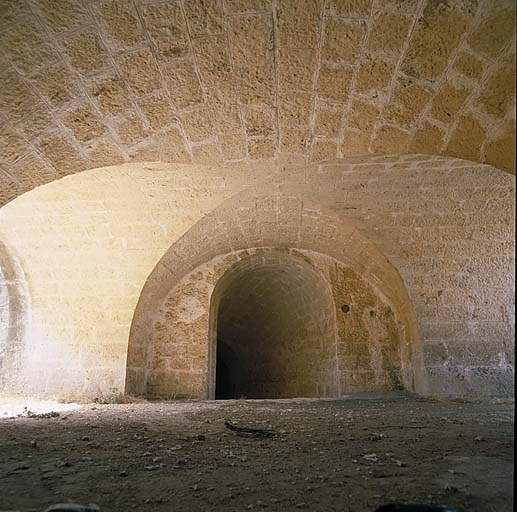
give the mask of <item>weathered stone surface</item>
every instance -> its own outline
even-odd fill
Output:
[[[88,103],[84,103],[64,116],[63,121],[64,125],[70,129],[71,129],[75,136],[79,141],[84,142],[99,137],[105,132],[106,128]]]
[[[349,127],[364,131],[368,133],[372,131],[374,124],[378,118],[380,112],[378,108],[373,105],[359,101],[353,101],[350,113],[346,117],[346,121]]]
[[[272,140],[264,139],[262,140],[250,140],[248,143],[248,154],[252,160],[258,160],[272,158],[274,157],[277,149],[276,142]]]
[[[432,94],[431,90],[427,87],[423,87],[409,80],[400,79],[397,84],[391,96],[390,101],[387,106],[384,114],[387,119],[398,126],[405,127],[410,127],[418,118],[426,105]]]
[[[516,130],[515,121],[507,123],[506,128],[503,132],[486,143],[484,148],[485,158],[486,162],[498,168],[508,170],[515,173],[516,152],[515,145],[515,134]]]
[[[138,50],[119,56],[119,62],[120,70],[127,81],[129,86],[137,96],[148,94],[160,88],[160,78],[158,69],[155,63],[154,58],[150,50],[146,48]]]
[[[16,72],[11,68],[3,68],[0,74],[0,109],[14,122],[21,120],[25,115],[33,109],[38,100],[35,94]]]
[[[243,116],[245,129],[248,136],[256,137],[257,136],[271,136],[276,130],[276,120],[274,111],[270,109],[247,108],[244,112]]]
[[[410,134],[407,132],[392,126],[385,125],[380,127],[372,143],[372,146],[374,153],[395,153],[406,152],[408,148],[410,139]]]
[[[365,25],[363,22],[337,18],[326,18],[323,39],[323,46],[321,52],[322,59],[337,62],[345,62],[349,63],[355,60],[358,54],[360,46],[365,34]]]
[[[97,33],[92,29],[88,29],[80,32],[76,32],[71,36],[63,41],[63,46],[68,57],[73,67],[79,72],[85,75],[96,72],[108,65],[108,55]]]
[[[143,18],[145,27],[160,59],[167,60],[186,56],[189,52],[189,47],[187,26],[180,5],[163,3],[155,3],[143,6]]]
[[[490,2],[486,4],[486,11],[482,20],[476,30],[472,33],[468,39],[469,45],[475,50],[490,57],[496,57],[515,33],[515,26],[514,21],[516,12],[514,3],[510,1],[504,0],[500,2]]]
[[[318,97],[322,99],[343,102],[347,100],[350,88],[353,72],[352,68],[333,65],[322,64],[319,72],[317,90]]]
[[[409,46],[408,54],[403,63],[403,70],[411,76],[429,80],[434,80],[443,72],[452,53],[467,28],[472,13],[468,11],[470,2],[444,2],[428,1],[426,6],[413,34]]]
[[[12,164],[29,150],[29,144],[24,138],[11,127],[5,124],[0,127],[0,159],[8,164]]]
[[[110,42],[120,48],[129,48],[145,41],[145,36],[133,3],[122,0],[104,0],[93,5],[104,31]]]
[[[280,48],[278,58],[279,89],[284,90],[289,90],[312,91],[316,66],[316,52],[312,50],[287,48]]]
[[[79,88],[78,84],[75,78],[69,70],[61,62],[31,76],[31,81],[33,85],[44,98],[54,107],[60,107],[78,96]]]
[[[35,19],[31,18],[24,18],[23,21],[5,26],[0,35],[0,49],[9,60],[16,63],[17,68],[25,74],[29,73],[43,66],[48,65],[58,59],[58,53],[52,46],[51,42]]]
[[[478,120],[471,116],[462,116],[459,121],[446,148],[446,153],[451,155],[470,160],[479,160],[480,148],[486,137],[486,132]]]
[[[485,162],[487,137],[492,141],[506,132],[515,102],[514,3],[510,0],[494,2],[419,0],[278,0],[190,0],[183,2],[104,0],[86,3],[81,0],[31,0],[27,2],[7,1],[0,13],[0,121],[6,121],[32,142],[48,129],[85,151],[84,143],[106,134],[97,130],[102,125],[132,156],[190,160],[192,143],[210,141],[210,145],[196,150],[206,162],[211,153],[220,161],[248,159],[248,142],[254,137],[278,138],[280,152],[275,153],[275,166],[288,165],[281,154],[283,127],[297,140],[332,137],[344,155],[356,155],[395,146],[375,143],[381,126],[388,125],[410,135],[412,147],[440,152],[456,145],[458,116],[477,118],[486,134],[474,137],[479,146],[462,152]],[[176,126],[192,133],[183,156],[156,140],[162,131]],[[330,110],[340,108],[345,114],[342,125],[350,135],[347,140],[333,128],[323,128],[317,111],[322,101]],[[77,108],[79,99],[87,96],[93,103],[95,116],[84,116],[85,128],[60,123]],[[271,112],[272,122],[257,129],[245,125],[245,112]],[[311,158],[311,144],[294,142],[296,158]],[[205,121],[190,121],[188,112],[206,111]],[[0,167],[9,174],[14,157],[0,162]]]
[[[57,33],[67,31],[89,23],[90,19],[87,10],[83,4],[77,0],[34,0],[38,10],[44,18],[49,29]]]
[[[373,18],[368,38],[368,50],[375,52],[381,52],[396,56],[400,54],[406,39],[410,27],[412,22],[413,17],[382,12],[377,12]]]
[[[299,0],[295,2],[285,1],[279,4],[277,11],[277,17],[279,37],[279,45],[297,48],[316,48],[319,35],[318,33],[320,24],[321,0]]]
[[[118,164],[125,161],[125,157],[120,151],[116,144],[109,140],[100,140],[95,143],[87,150],[86,154],[90,161],[93,168]]]
[[[151,128],[157,130],[178,122],[178,118],[173,112],[167,98],[162,91],[159,92],[141,99],[138,102],[140,109],[145,116]]]
[[[462,107],[469,96],[471,92],[467,88],[455,87],[452,83],[446,82],[442,86],[439,92],[433,99],[431,110],[432,117],[440,121],[447,123],[451,123],[455,119],[456,115]]]
[[[133,113],[118,121],[115,128],[119,139],[124,145],[132,145],[143,140],[147,136],[141,117]]]
[[[384,92],[390,84],[395,68],[394,63],[390,60],[383,59],[372,55],[366,55],[361,60],[358,66],[356,82],[355,86],[357,91],[372,97],[376,97]]]
[[[341,129],[343,118],[343,112],[340,110],[331,110],[320,108],[316,111],[315,131],[315,135],[330,138],[336,138],[339,134]]]
[[[203,107],[198,109],[186,111],[181,114],[181,121],[187,136],[192,142],[199,142],[210,138],[213,133],[213,126],[207,109]]]
[[[53,166],[58,172],[60,176],[72,174],[78,170],[84,170],[88,167],[88,163],[82,158],[78,149],[64,136],[58,133],[50,133],[42,136],[38,142],[38,147],[44,156],[51,162]]]
[[[437,154],[440,152],[443,145],[445,132],[436,126],[426,121],[418,129],[415,134],[410,146],[410,150],[418,153]]]
[[[203,95],[198,76],[194,63],[191,59],[177,61],[172,66],[163,67],[162,71],[166,85],[170,95],[173,99],[175,105],[180,109],[185,108],[202,103],[203,99]]]
[[[89,87],[89,92],[91,96],[96,102],[100,109],[107,115],[116,115],[131,110],[133,107],[129,97],[129,93],[125,84],[121,77],[113,73],[110,73],[96,78]]]

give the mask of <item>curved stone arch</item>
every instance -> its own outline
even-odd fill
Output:
[[[237,339],[252,336],[257,339],[256,332],[265,330],[268,334],[262,337],[267,340],[264,361],[269,369],[284,381],[282,386],[276,390],[276,395],[268,395],[278,398],[307,395],[328,396],[338,396],[340,392],[338,371],[336,317],[332,289],[324,275],[305,254],[292,250],[264,248],[259,250],[246,250],[236,253],[238,261],[221,266],[216,266],[218,279],[209,298],[208,369],[208,398],[216,399],[216,371],[219,348],[218,333],[222,331],[226,341],[225,348],[230,349],[232,354],[252,352],[243,371],[250,373],[257,370],[258,361],[256,349],[247,350],[236,343],[233,334],[238,333]],[[291,375],[303,375],[303,381],[294,386],[287,376],[287,358],[282,358],[283,365],[278,364],[278,358],[270,358],[271,349],[278,351],[279,347],[290,353],[289,362],[297,362],[297,371],[291,371]],[[227,316],[234,314],[231,322],[225,321],[223,326],[218,325],[222,311]],[[242,326],[242,311],[249,313],[246,323],[252,323],[254,327]],[[262,287],[263,301],[256,300],[259,293],[254,289],[258,282]],[[321,350],[315,350],[311,333],[317,337]],[[309,366],[316,366],[320,369],[318,377],[305,363],[310,361]],[[290,341],[275,347],[275,342],[286,341],[286,332]],[[272,324],[282,330],[281,335],[270,328]],[[293,337],[297,342],[293,351],[286,345],[293,345]],[[254,300],[250,310],[250,298]],[[251,345],[248,338],[246,345]],[[251,292],[246,291],[249,285]],[[274,315],[272,323],[270,315]]]
[[[23,363],[25,335],[29,318],[29,298],[24,273],[16,259],[10,252],[4,243],[0,241],[0,391],[17,393],[23,391],[20,379],[22,373],[20,369]]]
[[[420,393],[426,393],[426,386],[421,343],[414,311],[403,282],[397,270],[392,266],[375,245],[356,229],[350,221],[324,208],[312,200],[305,186],[293,184],[285,191],[281,183],[272,186],[272,192],[244,191],[226,201],[196,224],[180,239],[167,250],[147,279],[135,310],[130,332],[127,363],[126,391],[130,393],[145,393],[148,374],[148,343],[149,327],[154,321],[154,314],[166,298],[168,293],[190,272],[215,257],[253,248],[275,247],[313,251],[324,254],[351,267],[371,284],[382,292],[393,305],[402,327],[404,342],[402,347],[404,360],[412,363],[403,367],[402,380],[405,388]]]

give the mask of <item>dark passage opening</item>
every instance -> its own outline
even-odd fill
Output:
[[[327,284],[307,263],[287,255],[270,259],[262,255],[258,257],[251,256],[240,261],[221,278],[214,292],[215,304],[212,314],[217,315],[217,330],[211,334],[216,340],[215,377],[215,399],[262,398],[284,398],[300,396],[329,396],[328,375],[335,376],[335,346],[333,301]]]

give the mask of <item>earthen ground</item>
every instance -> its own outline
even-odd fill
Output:
[[[512,511],[513,433],[514,408],[511,402],[435,401],[411,396],[391,395],[359,395],[337,400],[249,400],[142,403],[105,405],[93,404],[45,418],[21,416],[0,421],[0,510],[39,511],[51,504],[61,502],[97,503],[103,511],[147,510],[152,511],[233,511],[250,510],[373,511],[378,506],[391,502],[444,504],[471,512]],[[279,434],[270,438],[242,437],[227,429],[225,420],[240,426],[273,430]]]

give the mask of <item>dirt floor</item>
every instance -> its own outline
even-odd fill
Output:
[[[514,407],[512,403],[458,402],[431,401],[404,395],[363,396],[337,400],[248,400],[87,405],[80,409],[37,417],[24,416],[0,420],[0,510],[40,511],[50,504],[71,501],[84,504],[96,503],[102,511],[238,511],[262,509],[282,512],[290,510],[371,512],[381,505],[394,502],[446,505],[470,512],[512,511]],[[225,424],[268,430],[254,434],[230,430]]]

